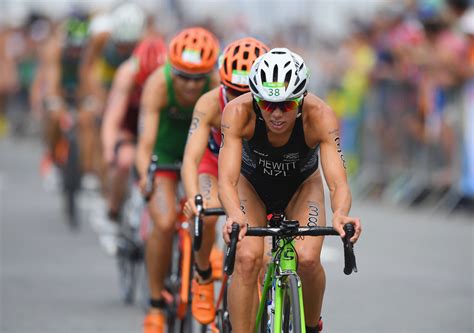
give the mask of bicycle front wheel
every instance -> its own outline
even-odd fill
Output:
[[[302,318],[301,307],[298,288],[298,281],[296,275],[289,275],[286,277],[286,281],[283,292],[282,313],[282,317],[281,324],[282,332],[287,333],[298,333],[302,332]]]

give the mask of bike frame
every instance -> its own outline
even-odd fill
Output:
[[[170,266],[171,271],[168,275],[170,278],[173,290],[169,293],[165,288],[162,292],[163,297],[166,301],[173,309],[177,318],[183,321],[189,312],[192,271],[193,257],[193,245],[189,223],[183,213],[183,208],[186,201],[182,196],[179,201],[179,209],[177,206],[177,218],[175,226],[175,235],[177,237],[179,252],[177,259],[172,256]],[[149,201],[153,192],[153,185],[156,171],[160,170],[171,171],[169,170],[179,171],[181,166],[176,164],[166,165],[158,165],[158,155],[152,155],[147,174],[147,180],[144,197],[147,202]],[[176,259],[178,262],[172,262]]]
[[[260,301],[256,319],[256,331],[257,333],[265,310],[266,312],[268,306],[265,297],[270,289],[274,286],[272,293],[272,300],[275,309],[272,320],[273,332],[281,332],[282,314],[282,307],[285,279],[289,275],[293,275],[297,277],[298,283],[298,291],[301,313],[301,327],[305,333],[305,323],[303,302],[302,287],[298,276],[296,272],[297,266],[297,258],[296,251],[294,247],[294,240],[290,240],[284,238],[277,241],[273,238],[272,259],[268,266],[265,276],[264,285]]]

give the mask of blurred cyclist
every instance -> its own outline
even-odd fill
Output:
[[[229,235],[233,223],[238,223],[241,229],[234,272],[228,294],[229,308],[233,332],[246,333],[254,331],[258,300],[257,279],[261,268],[264,248],[262,238],[245,237],[247,226],[265,226],[267,213],[283,213],[291,220],[298,220],[302,224],[322,226],[326,225],[323,184],[319,164],[319,152],[330,194],[333,213],[332,226],[343,236],[343,224],[350,223],[355,225],[355,234],[351,241],[355,243],[361,231],[360,220],[348,216],[351,205],[351,195],[345,172],[345,161],[340,148],[338,121],[332,110],[320,99],[307,91],[309,72],[302,58],[286,48],[275,48],[254,61],[249,78],[250,93],[242,95],[228,104],[223,113],[221,125],[222,139],[219,157],[219,196],[228,216],[223,232],[225,241],[229,243]],[[325,285],[325,274],[320,262],[320,255],[323,241],[323,237],[308,237],[294,241],[298,256],[298,271],[303,287],[306,332],[317,333]]]
[[[184,148],[194,106],[199,97],[210,89],[218,85],[219,79],[214,67],[219,53],[219,43],[212,33],[202,28],[196,27],[183,30],[171,40],[168,51],[169,62],[151,75],[146,84],[142,95],[140,117],[140,133],[137,151],[137,166],[140,176],[140,185],[144,191],[146,181],[147,171],[152,153],[158,154],[160,164],[174,164],[182,161]],[[168,269],[171,256],[171,242],[176,220],[176,199],[178,180],[178,174],[174,172],[157,172],[155,179],[155,189],[149,204],[149,209],[154,225],[146,244],[146,259],[151,295],[150,304],[151,308],[144,321],[145,333],[164,332],[165,323],[163,310],[166,304],[162,296],[164,279]]]
[[[43,172],[50,172],[50,160],[59,165],[64,159],[63,153],[59,148],[58,144],[62,137],[61,122],[65,117],[68,105],[79,107],[84,98],[83,89],[80,84],[80,77],[79,68],[82,54],[89,38],[88,31],[89,20],[86,13],[75,12],[64,21],[48,40],[43,48],[40,65],[35,78],[34,86],[36,91],[31,93],[43,98],[45,140],[48,151],[43,161]]]
[[[92,36],[85,51],[81,67],[81,79],[86,89],[86,102],[79,115],[79,123],[81,138],[81,156],[84,166],[85,172],[101,174],[103,166],[100,156],[99,131],[98,127],[109,88],[110,89],[115,72],[122,62],[130,57],[134,48],[145,32],[146,24],[146,16],[143,10],[136,4],[132,2],[125,2],[113,10],[108,18],[109,28],[105,27],[102,31]]]
[[[222,111],[227,103],[240,95],[249,91],[248,82],[248,75],[254,60],[269,50],[264,44],[253,38],[244,38],[236,41],[227,46],[219,60],[219,70],[221,85],[205,94],[199,99],[195,107],[186,145],[181,173],[188,200],[185,206],[184,211],[188,219],[198,213],[194,203],[194,196],[199,193],[203,195],[205,207],[220,207],[217,191],[217,160],[221,139],[220,127]],[[193,282],[192,312],[195,318],[202,324],[208,324],[213,321],[215,315],[213,279],[212,269],[210,261],[211,250],[215,239],[215,224],[218,218],[212,217],[204,219],[202,248],[195,254],[196,270],[196,278]]]
[[[109,187],[107,202],[108,206],[107,218],[112,233],[101,236],[102,244],[110,254],[115,253],[116,248],[114,240],[117,229],[117,223],[126,191],[130,172],[135,159],[135,149],[138,133],[138,115],[140,99],[146,79],[155,69],[164,64],[166,57],[166,46],[161,38],[150,37],[143,40],[135,49],[131,58],[120,65],[115,75],[104,116],[101,135],[103,148],[103,154],[108,170],[107,174]]]

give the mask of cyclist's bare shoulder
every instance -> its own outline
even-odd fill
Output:
[[[114,79],[115,80],[121,81],[125,81],[128,86],[134,79],[137,72],[137,67],[135,63],[132,59],[129,59],[120,64],[115,74]]]
[[[164,69],[164,65],[154,71],[148,78],[145,83],[142,95],[142,100],[141,102],[142,108],[146,108],[151,110],[155,112],[158,112],[167,105],[168,101],[168,94],[166,81]]]
[[[305,132],[305,136],[307,144],[312,147],[326,139],[328,132],[338,129],[338,124],[337,117],[328,104],[327,104],[320,98],[313,94],[309,93],[305,98],[304,103],[303,119]]]
[[[199,117],[203,121],[216,128],[220,128],[220,121],[221,119],[220,114],[221,112],[219,102],[219,98],[220,87],[216,87],[202,95],[197,102],[194,109],[194,116]]]
[[[246,93],[236,98],[227,104],[224,110],[221,123],[222,130],[228,129],[237,134],[241,137],[249,140],[253,135],[255,124],[255,114],[253,110],[253,101],[251,93]]]

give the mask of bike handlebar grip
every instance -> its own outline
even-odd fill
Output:
[[[198,194],[195,197],[195,203],[198,213],[195,217],[194,222],[194,238],[193,247],[195,251],[199,251],[201,247],[202,241],[202,221],[201,216],[202,218],[203,204],[203,200],[202,195]]]
[[[350,240],[353,236],[355,234],[355,230],[353,225],[351,224],[345,224],[344,226],[345,236],[343,240],[344,246],[344,262],[345,260],[344,274],[349,275],[353,272],[357,272],[355,257],[353,249],[353,245],[350,241]]]
[[[147,177],[147,181],[145,187],[145,193],[144,197],[146,202],[150,202],[149,201],[152,195],[153,189],[154,178],[157,167],[158,157],[157,155],[153,154],[151,158],[150,164],[148,168]]]
[[[233,223],[232,226],[232,230],[230,234],[230,244],[227,249],[226,254],[226,256],[224,266],[224,271],[228,276],[232,275],[234,268],[235,259],[237,242],[238,240],[238,236],[240,231],[240,227],[237,223]]]

